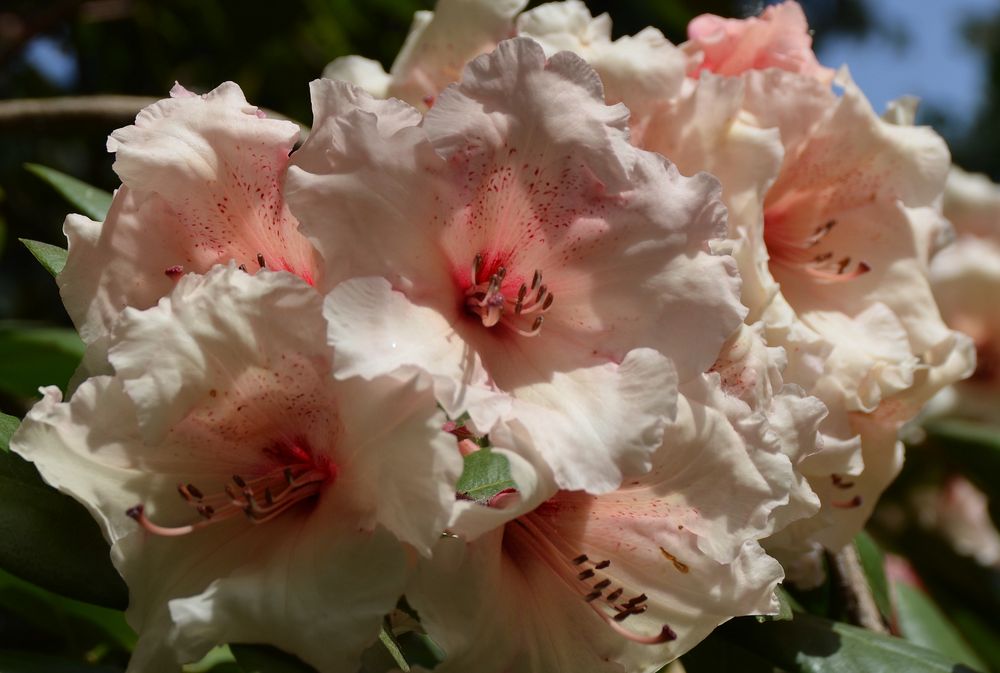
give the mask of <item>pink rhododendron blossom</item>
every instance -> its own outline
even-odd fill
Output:
[[[114,166],[123,183],[103,224],[79,215],[68,215],[64,228],[69,241],[69,257],[58,281],[67,310],[87,344],[105,340],[117,317],[124,307],[148,308],[171,291],[179,278],[187,272],[203,273],[216,264],[234,260],[252,274],[262,267],[293,272],[312,284],[320,278],[313,248],[297,229],[297,223],[284,204],[281,187],[290,152],[300,133],[295,123],[267,118],[257,108],[247,103],[239,87],[229,82],[202,96],[195,95],[176,85],[170,97],[141,110],[134,125],[115,131],[108,140],[108,149],[116,154]]]
[[[112,559],[130,587],[131,597],[127,618],[140,636],[128,670],[143,673],[177,671],[179,662],[196,661],[215,645],[230,642],[267,642],[288,650],[323,671],[354,670],[365,647],[376,638],[383,616],[394,608],[409,573],[407,544],[427,554],[451,517],[461,460],[427,383],[409,376],[337,380],[332,373],[334,351],[327,344],[320,295],[292,274],[266,271],[251,277],[231,264],[202,276],[188,275],[154,309],[125,311],[111,342],[110,357],[116,375],[92,377],[81,384],[69,402],[61,402],[58,389],[48,387],[11,442],[12,449],[35,463],[45,480],[89,507],[112,546]]]
[[[626,480],[620,489],[598,496],[577,492],[546,490],[544,473],[526,493],[502,493],[485,506],[469,505],[466,516],[497,510],[502,527],[482,528],[480,536],[443,538],[406,593],[428,632],[447,654],[441,672],[477,669],[526,673],[563,670],[608,671],[655,671],[695,645],[717,625],[737,615],[772,612],[777,608],[772,591],[782,575],[780,566],[762,550],[758,541],[772,533],[779,522],[813,514],[820,504],[796,474],[784,448],[795,454],[816,440],[815,426],[823,412],[822,405],[782,386],[774,391],[777,352],[763,348],[758,335],[748,328],[727,347],[720,369],[683,384],[676,419],[670,424],[648,474]],[[782,406],[814,430],[786,443],[776,406]]]
[[[346,280],[332,292],[339,305],[326,310],[347,374],[376,375],[381,368],[417,364],[438,374],[440,399],[449,413],[468,410],[476,426],[488,426],[496,406],[475,404],[476,390],[492,386],[513,395],[516,416],[530,426],[561,487],[604,492],[616,487],[624,474],[647,470],[650,452],[659,445],[663,420],[672,416],[676,383],[706,372],[743,316],[732,259],[712,253],[709,242],[724,229],[724,213],[709,175],[682,178],[666,160],[628,144],[625,107],[605,105],[597,75],[579,58],[564,51],[547,60],[537,43],[521,38],[501,43],[496,52],[471,62],[461,83],[444,91],[425,116],[397,101],[379,101],[344,83],[321,81],[313,84],[315,121],[311,137],[295,155],[287,184],[289,205],[323,255],[331,282]],[[384,357],[354,363],[352,342],[360,354],[380,343]]]
[[[700,15],[690,22],[687,29],[689,41],[683,46],[690,57],[689,74],[694,77],[705,71],[727,76],[736,76],[750,70],[761,70],[776,68],[814,78],[827,85],[834,78],[834,70],[821,66],[812,50],[812,39],[804,12],[795,0],[788,0],[779,4],[766,7],[759,17],[743,19],[729,19],[709,14]]]
[[[944,318],[950,326],[970,336],[977,351],[977,366],[971,378],[956,385],[934,400],[934,412],[939,413],[946,411],[989,420],[1000,418],[1000,313],[997,309],[997,293],[1000,289],[1000,188],[983,175],[973,175],[952,167],[945,192],[944,213],[955,226],[956,241],[942,250],[932,259],[930,268],[933,288]]]
[[[409,33],[388,74],[377,61],[353,55],[336,59],[327,66],[323,74],[326,78],[348,81],[363,88],[378,98],[395,97],[422,109],[432,106],[437,95],[449,84],[458,80],[466,63],[479,55],[493,50],[499,42],[514,35],[514,17],[527,4],[527,0],[438,0],[434,11],[417,11]]]

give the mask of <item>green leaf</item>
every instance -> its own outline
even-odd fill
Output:
[[[199,661],[191,664],[187,664],[183,666],[183,673],[220,673],[227,672],[241,673],[242,669],[236,664],[235,659],[228,645],[222,645],[214,648]]]
[[[411,631],[400,634],[397,638],[402,654],[409,663],[415,666],[421,666],[429,671],[445,660],[445,654],[437,644],[426,634]]]
[[[0,390],[15,396],[29,398],[37,395],[39,386],[46,385],[57,385],[64,390],[70,379],[82,360],[85,346],[75,331],[67,328],[31,327],[8,323],[0,323]]]
[[[9,440],[19,426],[20,422],[18,418],[0,412],[0,451],[6,452],[9,451]]]
[[[854,544],[860,560],[861,566],[870,588],[876,605],[883,618],[888,622],[892,617],[892,607],[889,596],[889,586],[885,571],[883,554],[878,545],[868,533],[862,531],[855,537]]]
[[[681,662],[686,673],[722,673],[726,672],[753,673],[788,673],[764,659],[722,636],[716,631],[683,656]],[[665,673],[666,667],[659,672]]]
[[[6,623],[8,627],[0,631],[0,649],[10,645],[24,649],[33,642],[45,643],[45,652],[82,658],[94,663],[105,662],[112,658],[124,662],[135,644],[136,635],[125,621],[123,613],[66,598],[40,588],[8,573],[0,571],[0,622]]]
[[[314,669],[295,657],[275,647],[266,645],[230,644],[230,649],[236,660],[245,673],[317,673]]]
[[[100,221],[104,220],[111,205],[112,195],[106,191],[96,188],[57,170],[36,164],[29,163],[24,165],[28,171],[40,178],[51,186],[64,197],[67,201],[93,220]]]
[[[994,499],[1000,498],[1000,479],[996,479],[1000,472],[1000,431],[995,427],[971,421],[955,419],[941,419],[927,422],[924,426],[929,443],[942,449],[947,460],[960,467],[966,476]]]
[[[67,250],[57,246],[42,242],[21,238],[20,240],[42,266],[54,277],[60,273],[65,265],[68,254]]]
[[[946,612],[965,638],[972,646],[980,658],[988,662],[986,670],[1000,671],[1000,625],[996,624],[995,616],[989,623],[973,611],[963,605],[955,603],[951,603],[946,606]]]
[[[127,588],[110,562],[109,548],[96,523],[82,505],[43,483],[34,466],[12,452],[0,453],[0,533],[0,567],[27,581],[62,595],[90,603],[120,609],[127,605]]]
[[[6,650],[0,650],[0,672],[7,673],[122,673],[121,669],[104,666],[95,666],[58,657],[32,652],[21,652]]]
[[[736,619],[719,629],[720,635],[751,652],[765,661],[790,673],[966,673],[973,670],[944,656],[895,637],[882,635],[866,630],[803,613],[796,613],[794,620],[759,623],[752,619]]]
[[[487,448],[484,448],[465,456],[463,472],[456,487],[458,493],[470,499],[480,502],[484,502],[506,489],[517,488],[511,477],[509,462],[506,457]]]
[[[755,617],[759,621],[786,621],[794,618],[793,608],[802,608],[798,603],[781,585],[776,588],[775,594],[778,599],[779,605],[779,610],[777,614],[773,615],[761,615]]]
[[[900,632],[907,640],[940,653],[954,660],[980,670],[986,670],[986,666],[979,658],[929,596],[919,589],[905,582],[895,581],[892,586],[896,610],[896,623]]]

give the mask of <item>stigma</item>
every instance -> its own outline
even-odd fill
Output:
[[[508,277],[507,267],[500,266],[492,273],[485,275],[482,254],[477,254],[472,262],[471,283],[465,294],[465,305],[467,310],[481,319],[483,325],[488,328],[500,326],[524,336],[537,336],[541,331],[544,321],[544,314],[550,310],[554,301],[554,295],[543,282],[541,270],[535,270],[530,283],[523,280],[519,283]]]

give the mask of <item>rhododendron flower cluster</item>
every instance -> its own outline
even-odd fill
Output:
[[[354,671],[388,615],[403,597],[445,655],[443,672],[656,671],[733,616],[776,613],[779,581],[816,582],[820,549],[839,550],[860,528],[903,459],[896,432],[934,393],[973,371],[973,343],[941,321],[927,269],[949,228],[939,209],[950,159],[942,140],[898,108],[893,118],[880,119],[848,76],[817,63],[801,8],[789,1],[748,20],[697,17],[686,43],[675,47],[653,28],[612,42],[610,20],[571,0],[522,11],[525,2],[441,0],[435,12],[421,12],[390,73],[358,55],[337,60],[311,88],[314,123],[300,148],[295,124],[266,117],[230,82],[200,96],[178,87],[108,139],[122,185],[104,222],[68,216],[69,259],[58,280],[65,305],[89,349],[69,400],[49,388],[10,443],[48,482],[84,503],[100,524],[133,597],[127,617],[141,636],[130,671],[169,671],[226,642],[274,643],[323,671]],[[510,475],[501,488],[461,489],[483,459]]]

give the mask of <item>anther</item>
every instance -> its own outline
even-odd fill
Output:
[[[607,601],[612,602],[616,600],[621,596],[623,592],[623,588],[619,587],[613,591],[607,596]]]
[[[245,273],[248,272],[247,268],[245,264],[240,264],[238,268]]]
[[[590,578],[595,575],[595,571],[591,569],[586,569],[578,574],[578,579],[582,581]]]
[[[848,501],[834,501],[829,504],[834,507],[842,509],[851,509],[859,507],[863,504],[863,499],[861,495],[857,495]]]
[[[634,606],[646,601],[648,598],[644,593],[629,599],[625,605]]]
[[[186,487],[187,492],[196,498],[200,500],[204,498],[203,493],[194,485],[189,483]]]
[[[247,485],[244,479],[238,475],[233,475],[232,480],[236,485],[242,489],[245,489]]]
[[[608,560],[603,560],[598,563],[595,566],[596,569],[604,569],[610,566],[612,561]]]
[[[611,579],[604,579],[594,585],[594,590],[602,590],[608,587],[611,583]]]
[[[530,290],[534,290],[541,284],[542,275],[540,271],[536,270],[534,274]]]
[[[588,555],[583,554],[573,559],[572,563],[575,565],[579,565],[588,561]]]
[[[472,265],[472,269],[471,282],[474,285],[478,283],[478,277],[482,264],[482,258],[481,254],[476,254],[473,261]]]
[[[261,253],[257,253],[257,261],[260,268],[266,268],[265,258],[264,257]]]
[[[595,590],[585,596],[584,599],[587,602],[591,602],[596,599],[601,597],[602,593],[600,590]]]

